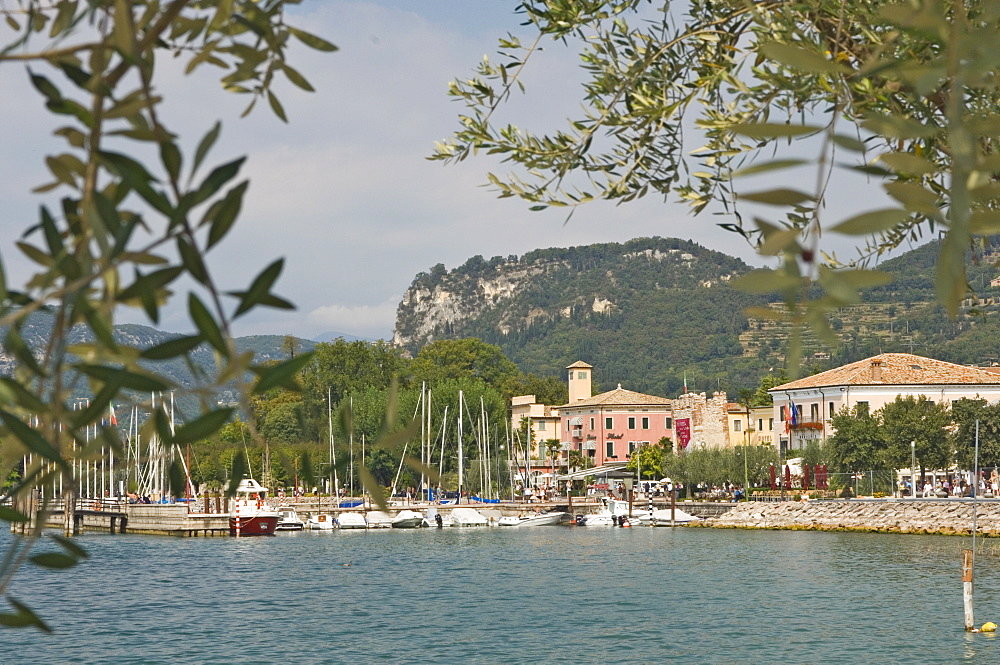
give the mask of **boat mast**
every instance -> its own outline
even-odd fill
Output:
[[[354,475],[353,464],[354,460],[353,445],[354,418],[353,409],[353,394],[351,394],[349,398],[350,417],[349,440],[349,453],[350,457],[349,462],[349,480],[351,497],[354,497]]]
[[[445,445],[447,425],[447,418],[449,405],[446,404],[445,408],[441,433],[441,449],[439,459],[439,472],[438,476],[439,480],[443,474],[443,468],[445,452]],[[439,484],[440,486],[440,479]]]
[[[332,474],[334,496],[337,497],[337,504],[339,508],[339,485],[335,461],[335,456],[334,439],[332,425],[332,388],[328,386],[328,417],[329,439],[330,463]]]
[[[463,410],[463,391],[459,389],[459,405],[458,428],[458,482],[457,503],[461,503],[461,498],[463,482],[463,445],[462,432]]]
[[[428,431],[427,426],[427,418],[429,410],[425,401],[426,391],[426,381],[423,381],[421,387],[421,422],[420,445],[420,454],[421,470],[419,490],[422,496],[424,490],[426,479],[424,472],[424,468],[426,463],[425,454],[425,442]]]

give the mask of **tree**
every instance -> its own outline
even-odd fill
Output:
[[[955,426],[951,439],[951,444],[956,453],[956,461],[961,468],[971,469],[975,468],[975,447],[978,421],[979,468],[1000,466],[1000,404],[988,404],[983,399],[960,399],[952,405],[951,411]]]
[[[852,473],[882,468],[886,461],[887,440],[879,418],[870,412],[866,405],[857,405],[849,409],[845,408],[831,417],[831,425],[836,431],[827,441],[830,458],[836,471]]]
[[[893,401],[887,404],[880,410],[883,430],[887,445],[886,454],[888,463],[896,468],[910,465],[911,442],[915,443],[916,458],[921,470],[921,477],[927,468],[936,469],[946,468],[954,462],[947,429],[951,423],[951,417],[947,406],[933,402],[925,397],[899,396]]]
[[[509,397],[520,395],[534,394],[539,403],[551,405],[561,405],[568,402],[568,388],[564,381],[556,377],[540,377],[530,373],[528,374],[521,374],[503,381],[500,388],[505,395]]]
[[[102,446],[121,452],[117,431],[102,422],[112,403],[127,391],[167,391],[175,385],[144,362],[188,357],[200,344],[208,344],[216,355],[219,375],[206,381],[208,390],[234,380],[239,384],[242,409],[249,414],[248,392],[294,385],[293,376],[309,355],[272,366],[261,366],[235,349],[230,329],[232,321],[257,307],[292,308],[291,303],[272,292],[284,264],[278,259],[265,268],[245,288],[223,292],[207,254],[233,230],[249,182],[238,178],[244,158],[207,168],[206,160],[220,132],[220,124],[210,127],[193,152],[184,156],[181,138],[169,128],[169,113],[162,104],[160,63],[180,56],[190,72],[205,65],[221,68],[223,88],[249,96],[248,112],[262,98],[280,119],[287,117],[276,93],[283,80],[310,91],[311,85],[286,59],[291,39],[328,52],[335,46],[287,23],[284,1],[221,0],[160,2],[96,0],[84,3],[61,1],[0,6],[10,38],[0,46],[0,65],[30,65],[26,72],[54,123],[54,134],[66,143],[65,151],[43,157],[53,179],[34,190],[43,196],[39,217],[19,234],[16,248],[36,268],[20,285],[0,278],[0,327],[6,329],[4,348],[16,358],[17,376],[5,379],[0,405],[3,442],[35,460],[14,488],[15,509],[0,515],[6,521],[25,517],[20,499],[35,487],[63,487],[67,531],[72,527],[75,457],[100,453]],[[144,350],[115,339],[112,330],[120,308],[134,308],[155,325],[174,288],[184,289],[193,333]],[[213,434],[235,411],[205,400],[200,415],[190,414],[175,432],[159,409],[149,424],[167,445],[189,443]],[[29,316],[44,309],[54,315],[46,346],[32,349],[22,334]],[[25,606],[17,605],[12,613],[0,615],[3,625],[48,627]],[[27,558],[25,551],[2,559],[0,593],[4,593],[18,566]],[[53,565],[66,568],[82,557],[79,547],[66,544]],[[73,410],[72,388],[86,384],[92,395],[87,409]],[[24,544],[29,548],[41,534],[47,508],[44,504]],[[183,491],[184,474],[176,463],[170,472],[175,492]],[[85,433],[96,426],[99,436],[91,446]]]
[[[414,360],[412,366],[414,381],[426,381],[431,384],[444,379],[477,378],[495,387],[500,387],[504,382],[517,378],[520,374],[517,366],[506,357],[499,347],[474,338],[452,340],[438,340],[424,346]]]
[[[663,467],[665,452],[662,443],[657,442],[649,445],[642,446],[633,452],[626,468],[638,471],[637,480],[648,479],[660,479],[663,475]]]
[[[298,350],[300,343],[299,339],[292,335],[285,335],[282,344],[282,350],[287,353],[293,359]]]
[[[975,235],[1000,229],[1000,208],[993,181],[998,170],[996,118],[999,93],[993,73],[1000,65],[1000,52],[992,47],[998,26],[997,11],[975,4],[928,1],[833,3],[811,0],[775,3],[717,2],[662,3],[658,11],[640,0],[593,2],[585,0],[530,0],[521,4],[525,23],[536,35],[527,42],[509,34],[501,39],[498,59],[483,58],[474,76],[453,81],[448,91],[466,105],[454,136],[438,144],[434,158],[456,162],[478,152],[501,157],[514,171],[488,176],[501,197],[521,197],[538,209],[576,206],[602,199],[625,203],[652,193],[685,201],[695,210],[728,213],[724,228],[744,236],[762,255],[782,258],[780,269],[755,271],[737,281],[748,292],[782,295],[786,312],[756,312],[795,326],[809,324],[830,338],[823,314],[859,300],[858,289],[887,282],[886,275],[861,268],[896,245],[943,231],[937,267],[937,295],[953,317],[967,289],[964,255]],[[501,110],[516,90],[526,90],[525,70],[548,49],[545,42],[577,52],[585,76],[580,113],[563,129],[540,135],[510,123]],[[893,203],[833,223],[823,218],[830,180],[838,166],[867,175],[883,187]],[[869,238],[857,259],[845,263],[821,251],[819,236],[830,231]],[[749,192],[744,177],[764,173],[815,184],[809,190],[783,185]],[[750,214],[746,206],[771,206],[785,212],[779,215]],[[801,356],[801,336],[792,336],[791,358]],[[700,137],[685,136],[685,126],[697,125]],[[703,146],[692,153],[691,139]]]
[[[316,344],[311,361],[304,368],[301,375],[303,410],[303,433],[307,438],[316,439],[327,429],[329,406],[337,405],[354,393],[370,388],[387,391],[395,379],[401,381],[403,388],[407,385],[410,361],[401,357],[398,351],[383,341],[372,343],[360,340],[351,342],[339,339],[332,342]]]

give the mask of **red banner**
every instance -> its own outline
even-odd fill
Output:
[[[675,430],[677,434],[680,449],[682,450],[686,448],[690,441],[691,436],[690,427],[690,419],[687,418],[675,420]]]

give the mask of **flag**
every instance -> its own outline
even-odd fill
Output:
[[[118,422],[116,416],[113,405],[113,403],[109,405],[110,411],[110,421],[113,426],[117,426]]]
[[[688,389],[686,377],[686,371],[684,371],[684,393],[685,395],[688,391]]]
[[[794,427],[798,425],[797,416],[797,411],[796,406],[794,402],[790,402],[790,418],[791,426]]]
[[[677,434],[679,446],[680,450],[684,450],[690,442],[691,435],[689,418],[675,420],[675,430]]]

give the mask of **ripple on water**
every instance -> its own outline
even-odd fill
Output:
[[[58,630],[54,636],[4,630],[0,665],[47,663],[173,663],[292,662],[298,665],[326,663],[571,663],[575,664],[692,662],[717,663],[995,662],[1000,656],[1000,643],[995,636],[963,633],[959,565],[963,539],[919,536],[670,529],[455,529],[282,535],[276,538],[194,539],[90,535],[80,538],[92,557],[72,571],[23,570],[11,592],[29,603]],[[976,603],[983,621],[1000,616],[1000,560],[983,556],[977,567]]]

